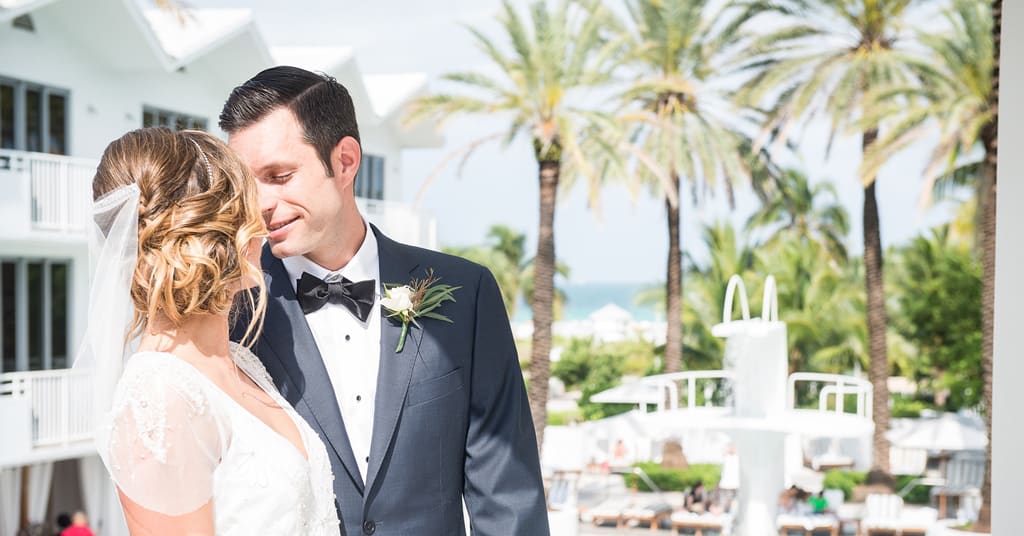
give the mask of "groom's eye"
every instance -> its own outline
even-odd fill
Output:
[[[284,182],[291,178],[294,172],[291,172],[283,174],[269,176],[269,180],[275,182]]]

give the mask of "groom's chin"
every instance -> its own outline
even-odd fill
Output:
[[[268,241],[270,248],[271,252],[276,258],[281,259],[296,256],[296,253],[292,252],[287,246],[284,241],[280,242],[276,242]]]

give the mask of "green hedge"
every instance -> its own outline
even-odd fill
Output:
[[[720,480],[721,466],[716,464],[692,464],[685,470],[664,468],[656,463],[638,463],[634,466],[641,468],[661,491],[685,491],[701,481],[709,489],[713,489]],[[627,487],[636,487],[641,491],[654,491],[637,474],[623,475]]]
[[[582,413],[577,409],[556,412],[549,411],[547,414],[547,424],[552,426],[565,425],[582,420]]]
[[[864,483],[866,479],[866,473],[854,471],[831,470],[826,473],[824,481],[824,489],[842,489],[846,500],[850,500],[853,490],[856,486]],[[907,503],[914,504],[928,504],[930,500],[930,487],[918,485],[911,489],[903,500]],[[918,477],[914,475],[895,475],[896,492],[901,491],[909,482]]]
[[[912,504],[930,504],[930,494],[931,486],[916,485],[910,490],[904,498],[904,502]],[[895,477],[896,485],[896,491],[899,492],[914,479],[919,477],[915,475],[900,475]]]
[[[842,489],[846,501],[851,499],[853,490],[856,486],[864,483],[866,479],[866,473],[854,471],[831,470],[826,473],[823,485],[825,489]]]

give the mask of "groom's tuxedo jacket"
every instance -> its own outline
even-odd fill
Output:
[[[425,276],[430,269],[446,284],[461,286],[454,294],[456,302],[447,302],[436,311],[450,318],[453,323],[419,318],[420,328],[411,327],[403,350],[395,353],[402,324],[386,318],[381,322],[380,361],[370,453],[366,482],[361,477],[330,380],[283,263],[265,246],[261,260],[269,295],[264,328],[254,348],[283,395],[322,438],[332,462],[337,507],[343,536],[375,535],[448,536],[465,534],[462,500],[465,496],[472,535],[545,535],[549,533],[535,434],[514,343],[498,285],[489,270],[460,258],[396,243],[371,226],[378,242],[381,282],[400,285]],[[233,334],[237,340],[245,330],[245,318],[239,318]]]

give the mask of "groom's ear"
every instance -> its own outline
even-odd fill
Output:
[[[336,145],[331,154],[331,161],[333,168],[335,180],[339,181],[339,186],[346,187],[351,186],[358,171],[361,160],[361,149],[358,142],[352,137],[346,136],[341,139]]]

